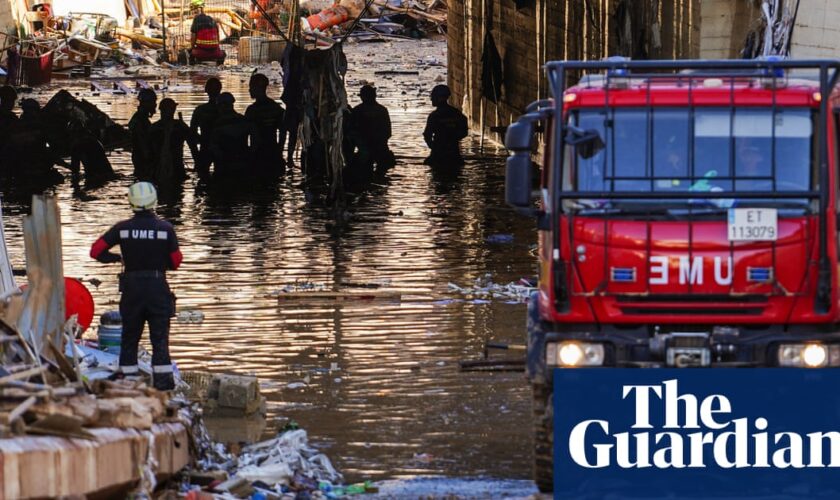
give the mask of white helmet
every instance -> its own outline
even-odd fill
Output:
[[[149,182],[137,182],[129,187],[128,194],[128,199],[131,206],[134,211],[147,210],[155,208],[157,201],[157,193],[155,187]]]

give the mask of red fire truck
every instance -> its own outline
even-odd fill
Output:
[[[507,131],[506,201],[518,211],[536,218],[539,237],[540,287],[529,302],[527,370],[534,394],[535,476],[540,490],[552,490],[552,374],[553,368],[592,367],[703,367],[764,366],[821,368],[840,366],[840,305],[838,301],[838,191],[840,95],[832,92],[840,74],[840,61],[631,61],[620,58],[594,62],[553,62],[545,66],[554,99],[535,102]],[[539,190],[534,190],[532,157],[536,130],[543,133]],[[576,85],[567,87],[570,78],[580,78]]]

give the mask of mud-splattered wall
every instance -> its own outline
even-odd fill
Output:
[[[449,0],[448,25],[448,81],[453,93],[452,104],[461,106],[475,130],[484,129],[493,140],[501,141],[501,136],[497,131],[519,116],[530,102],[549,95],[542,66],[546,61],[566,59],[598,59],[611,55],[625,55],[637,58],[682,58],[697,57],[699,50],[699,28],[700,0]],[[502,81],[500,97],[497,104],[482,96],[482,60],[488,29],[500,56]]]

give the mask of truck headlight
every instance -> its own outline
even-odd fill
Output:
[[[780,366],[788,367],[821,368],[831,366],[840,366],[840,345],[825,345],[817,343],[804,343],[800,344],[780,344],[778,352],[778,361]]]
[[[548,343],[546,347],[546,364],[550,366],[578,367],[585,366],[601,366],[604,362],[604,348],[603,344],[597,343],[589,343],[573,341],[568,341],[559,343]]]

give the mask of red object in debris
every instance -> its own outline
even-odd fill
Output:
[[[77,322],[82,328],[82,333],[88,328],[92,322],[94,313],[94,299],[89,291],[82,282],[74,278],[65,277],[65,320],[69,319],[72,315],[77,314]],[[19,288],[24,291],[28,285],[23,283]]]
[[[69,319],[74,314],[78,315],[77,321],[84,331],[89,327],[93,319],[94,313],[94,299],[89,291],[82,282],[76,279],[65,277],[65,319]]]
[[[53,50],[47,53],[39,56],[35,55],[21,55],[21,70],[22,80],[26,85],[35,86],[49,84],[51,81],[53,62]]]
[[[349,13],[346,8],[339,6],[335,6],[322,10],[320,13],[310,16],[305,20],[310,30],[314,31],[318,29],[322,31],[333,26],[343,23],[349,19]]]

